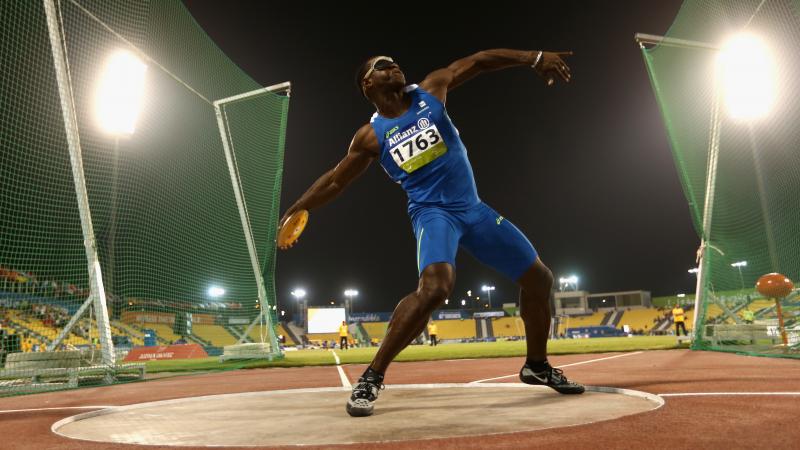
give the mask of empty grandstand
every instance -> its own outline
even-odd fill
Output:
[[[521,337],[525,336],[525,332],[524,323],[520,317],[501,317],[493,320],[492,327],[494,337]]]
[[[442,320],[436,321],[439,333],[438,338],[443,341],[450,340],[473,339],[476,337],[476,331],[475,320],[471,319],[465,319],[461,320]]]

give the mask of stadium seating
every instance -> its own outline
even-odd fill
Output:
[[[493,336],[498,337],[525,336],[524,324],[521,318],[517,317],[503,317],[492,321]]]
[[[157,323],[143,323],[142,326],[143,329],[150,329],[154,330],[158,338],[169,342],[170,343],[174,342],[180,338],[180,336],[175,334],[174,333],[171,325],[167,324]]]
[[[643,308],[641,309],[632,309],[624,311],[623,315],[619,323],[618,328],[623,328],[624,325],[629,325],[630,329],[635,331],[640,330],[646,333],[650,332],[661,318],[662,318],[664,313],[656,309],[648,308]]]
[[[248,336],[252,342],[261,342],[262,339],[261,334],[261,327],[257,323],[250,331]],[[276,331],[278,335],[283,335],[286,339],[285,345],[293,346],[298,344],[292,340],[290,336],[285,329],[282,324],[278,324]]]
[[[770,299],[760,299],[752,302],[746,307],[742,309],[742,313],[746,308],[756,313],[765,308],[770,308],[775,306],[775,302]]]
[[[329,341],[327,342],[333,341],[338,343],[340,339],[338,333],[315,333],[313,334],[307,334],[308,341],[312,344],[317,345],[321,345],[322,341]]]
[[[236,344],[238,339],[231,334],[223,327],[218,325],[198,324],[193,324],[192,329],[192,334],[197,336],[206,341],[211,343],[212,346],[219,347]]]
[[[279,335],[283,335],[285,338],[285,345],[296,345],[297,343],[292,340],[291,337],[282,324],[278,324],[277,329],[278,336]]]
[[[144,344],[142,334],[125,324],[116,320],[111,322],[112,329],[112,333],[119,335],[124,335],[128,337],[134,346],[143,346]]]
[[[362,324],[367,332],[370,338],[376,338],[380,340],[384,339],[388,326],[388,322],[363,322]]]
[[[466,319],[464,320],[440,320],[435,322],[438,328],[438,339],[442,340],[449,339],[455,339],[474,338],[476,335],[476,327],[474,319]]]
[[[560,335],[566,332],[566,328],[573,328],[595,326],[600,326],[603,318],[605,317],[605,312],[597,312],[590,315],[572,316],[568,316],[561,319],[558,329],[558,334]]]

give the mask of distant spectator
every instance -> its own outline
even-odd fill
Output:
[[[748,309],[745,309],[743,313],[743,319],[746,324],[753,324],[755,317],[755,316],[754,312]]]
[[[184,345],[188,343],[185,337],[185,336],[182,335],[181,337],[173,342],[173,344],[178,345]]]
[[[430,338],[430,345],[433,346],[437,346],[438,344],[437,335],[438,337],[438,327],[432,320],[428,326],[428,331]]]
[[[680,336],[681,329],[683,331],[684,335],[688,336],[685,325],[685,313],[683,309],[680,305],[676,305],[672,311],[672,315],[675,325],[675,331],[677,336]]]
[[[348,338],[349,330],[346,321],[342,321],[342,323],[339,328],[340,346],[341,350],[347,350],[348,346]]]

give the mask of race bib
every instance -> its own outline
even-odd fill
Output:
[[[446,153],[448,149],[442,137],[437,128],[434,124],[430,124],[427,128],[420,129],[409,137],[390,148],[389,152],[392,157],[398,166],[407,173],[411,173],[424,166]]]

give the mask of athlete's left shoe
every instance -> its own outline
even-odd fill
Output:
[[[357,384],[353,388],[352,393],[346,405],[346,410],[351,417],[360,417],[369,416],[373,414],[374,403],[377,399],[380,391],[384,389],[383,379],[382,375],[375,376],[375,375],[370,376],[365,374],[365,376],[360,377]]]
[[[534,385],[542,385],[547,386],[562,394],[582,394],[585,390],[584,386],[578,383],[570,381],[564,376],[561,369],[554,368],[548,364],[546,369],[539,372],[533,371],[527,363],[522,368],[519,375],[520,380],[524,383]]]

